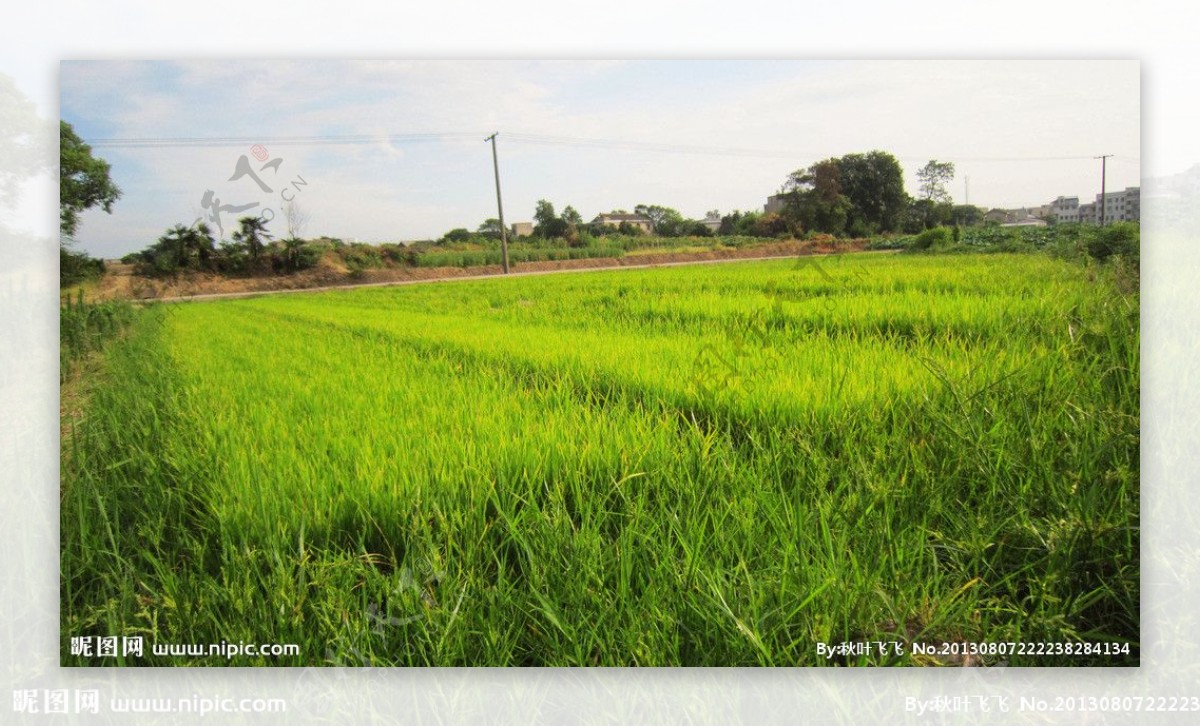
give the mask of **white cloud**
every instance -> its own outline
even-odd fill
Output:
[[[1093,195],[1098,172],[1090,162],[985,161],[990,158],[1059,157],[1114,153],[1126,159],[1109,165],[1111,186],[1137,184],[1140,128],[1138,63],[1125,61],[1070,61],[760,62],[731,68],[715,62],[663,65],[583,61],[306,61],[64,64],[63,106],[112,128],[117,137],[202,136],[281,136],[469,132],[459,143],[401,144],[383,141],[361,146],[273,146],[272,154],[285,156],[287,171],[310,177],[314,217],[332,234],[367,239],[428,238],[455,226],[472,226],[495,212],[489,158],[481,136],[498,129],[508,218],[527,219],[537,198],[575,206],[585,214],[647,202],[667,204],[696,217],[709,209],[757,208],[793,169],[828,156],[879,148],[900,156],[910,178],[927,158],[959,161],[958,197],[969,174],[973,203],[997,206],[1041,203],[1061,194]],[[155,198],[153,219],[164,217],[163,208],[225,181],[241,148],[178,149],[111,151],[131,177],[122,208],[142,210],[132,195]],[[795,150],[786,158],[752,158],[516,144],[513,132],[733,148]],[[83,237],[105,247],[132,244],[116,227],[89,224]]]

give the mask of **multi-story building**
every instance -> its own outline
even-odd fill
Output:
[[[1048,204],[1037,207],[993,212],[1000,214],[989,213],[988,219],[994,219],[1002,223],[1010,223],[1015,221],[1015,217],[1025,215],[1042,219],[1050,219],[1057,223],[1071,223],[1098,224],[1100,220],[1102,197],[1097,193],[1094,202],[1081,204],[1078,196],[1060,196]],[[1109,192],[1103,195],[1105,223],[1140,220],[1140,187],[1130,187],[1120,191]]]
[[[1093,202],[1079,205],[1078,210],[1078,222],[1085,224],[1096,224],[1098,215],[1097,208],[1097,204]]]
[[[1105,224],[1124,221],[1140,221],[1140,187],[1129,187],[1121,191],[1108,192],[1102,196],[1097,194],[1094,202],[1079,206],[1079,221],[1088,224],[1098,224],[1103,210]]]
[[[1054,219],[1056,223],[1075,223],[1080,221],[1080,210],[1079,199],[1076,195],[1072,197],[1060,196],[1048,205],[1049,209],[1049,215]]]

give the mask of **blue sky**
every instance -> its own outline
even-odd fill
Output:
[[[110,215],[91,210],[84,215],[78,244],[90,253],[111,258],[147,246],[168,227],[203,215],[200,198],[210,189],[226,204],[252,203],[278,211],[280,189],[298,176],[308,183],[292,194],[311,219],[303,233],[375,242],[436,237],[453,227],[474,227],[496,213],[490,151],[481,137],[498,129],[506,222],[529,220],[538,198],[576,207],[584,216],[643,203],[668,205],[697,218],[709,210],[758,209],[793,170],[830,156],[883,148],[899,157],[915,194],[915,170],[929,158],[956,161],[959,173],[951,192],[963,202],[969,177],[971,203],[987,206],[1039,205],[1061,194],[1092,198],[1099,190],[1099,165],[1090,156],[1110,152],[1109,189],[1140,183],[1140,69],[1137,61],[619,61],[218,61],[183,62],[65,61],[60,68],[61,115],[86,139],[208,137],[274,138],[312,135],[462,133],[462,139],[420,143],[317,146],[266,145],[269,157],[283,159],[277,170],[260,173],[273,193],[263,194],[249,178],[229,181],[239,156],[251,154],[249,142],[218,147],[98,148],[125,193]],[[520,143],[511,134],[522,134],[789,152],[777,157],[703,154]],[[1079,160],[1031,161],[1050,157],[1089,157]]]

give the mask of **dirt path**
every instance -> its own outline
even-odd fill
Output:
[[[592,272],[700,265],[710,265],[774,260],[796,257],[831,257],[844,254],[893,254],[899,250],[799,251],[790,250],[766,255],[738,257],[706,257],[695,259],[668,259],[670,254],[606,258],[562,262],[581,263],[585,265],[547,267],[553,263],[529,263],[521,265],[523,269],[506,274],[492,271],[500,266],[481,266],[476,270],[455,268],[452,274],[358,283],[342,283],[301,287],[168,296],[141,299],[136,302],[181,302],[255,297],[267,295],[326,292],[340,290],[411,285],[457,281],[523,277],[567,273]],[[633,262],[643,257],[651,261],[643,263]]]

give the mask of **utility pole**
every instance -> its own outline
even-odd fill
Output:
[[[1106,159],[1114,155],[1109,154],[1096,157],[1102,160],[1102,188],[1101,199],[1100,226],[1105,226],[1107,217],[1106,212]]]
[[[970,204],[969,199],[969,176],[965,176],[965,199],[964,204],[969,205]]]
[[[496,138],[499,132],[495,132],[484,140],[485,142],[490,141],[492,145],[496,191],[500,229],[502,248],[502,267],[505,274],[509,273],[509,262],[507,244],[507,235],[503,213],[500,182],[498,167],[498,160],[496,148]]]

